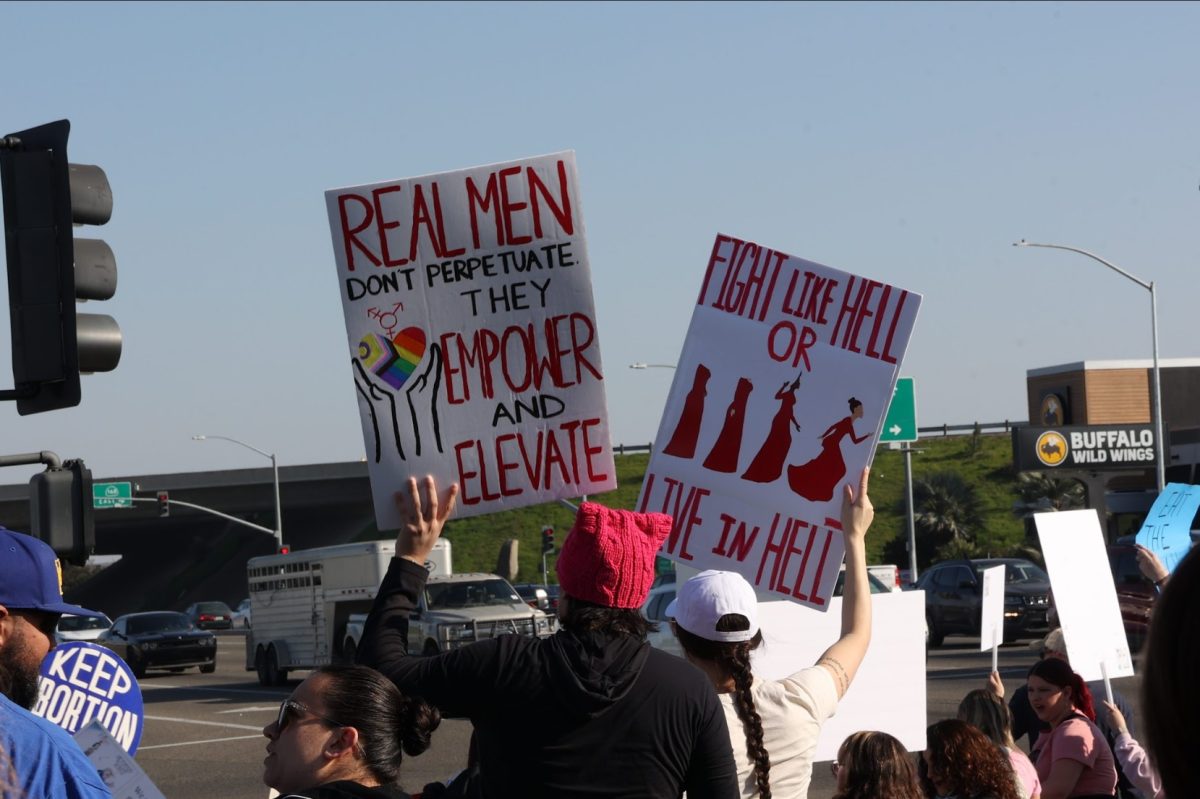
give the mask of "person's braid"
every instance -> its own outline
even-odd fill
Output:
[[[744,643],[731,648],[723,657],[724,663],[735,683],[735,703],[737,712],[745,730],[748,755],[755,764],[755,776],[760,799],[771,799],[769,780],[770,760],[764,745],[764,736],[761,717],[756,708],[751,690],[752,676],[750,661],[750,644]]]

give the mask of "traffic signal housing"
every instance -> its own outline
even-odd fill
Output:
[[[158,491],[157,495],[159,514],[160,517],[167,517],[170,515],[169,494],[167,491]]]
[[[79,405],[81,397],[79,374],[113,370],[119,362],[122,343],[120,328],[109,315],[76,313],[76,300],[108,300],[116,290],[116,263],[111,248],[101,239],[74,239],[74,224],[102,225],[110,221],[113,196],[105,173],[98,166],[69,164],[67,154],[70,121],[62,120],[4,136],[0,141],[0,189],[3,195],[14,391],[0,392],[0,398],[16,399],[19,414],[26,415]]]
[[[547,526],[541,530],[542,538],[542,554],[548,554],[554,552],[555,548],[554,539],[554,528]]]
[[[91,472],[81,460],[72,460],[34,475],[29,482],[31,533],[49,545],[62,560],[82,566],[94,550],[94,528]]]

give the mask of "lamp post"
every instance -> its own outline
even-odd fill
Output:
[[[1165,489],[1165,466],[1160,374],[1157,328],[1156,293],[1154,281],[1147,282],[1129,273],[1112,263],[1088,251],[1064,245],[1028,242],[1023,239],[1012,245],[1020,247],[1039,247],[1066,250],[1080,254],[1099,262],[1145,289],[1149,291],[1151,306],[1152,342],[1153,354],[1152,379],[1152,411],[1155,441],[1156,475],[1157,488],[1160,493]]]
[[[283,546],[280,494],[280,487],[276,456],[238,439],[219,435],[195,435],[191,438],[196,441],[202,441],[212,439],[217,439],[231,442],[256,452],[270,459],[272,465],[274,489],[275,517],[276,524],[275,529],[275,535],[277,543],[277,550]]]

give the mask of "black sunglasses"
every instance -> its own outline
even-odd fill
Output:
[[[344,727],[348,726],[310,710],[306,705],[292,699],[288,699],[281,702],[276,721],[277,732],[282,733],[289,724],[306,714],[321,720],[334,727]]]

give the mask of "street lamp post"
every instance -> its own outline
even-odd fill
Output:
[[[274,490],[275,518],[276,523],[275,530],[275,536],[277,543],[277,550],[283,546],[280,488],[276,456],[238,439],[219,435],[195,435],[191,439],[198,441],[213,439],[225,440],[242,446],[270,459],[272,466]]]
[[[1163,425],[1161,401],[1161,391],[1157,326],[1156,293],[1154,281],[1147,282],[1129,273],[1112,263],[1088,251],[1064,245],[1028,242],[1023,239],[1012,245],[1020,247],[1039,247],[1065,250],[1077,253],[1097,261],[1149,291],[1151,306],[1152,342],[1153,354],[1152,379],[1152,412],[1155,436],[1156,479],[1158,491],[1163,492],[1165,485],[1165,467]]]

